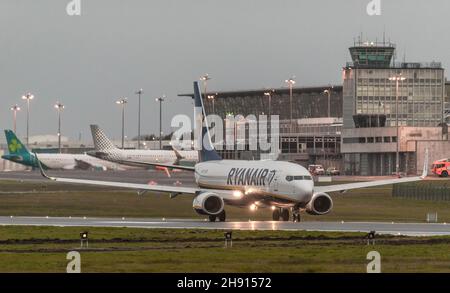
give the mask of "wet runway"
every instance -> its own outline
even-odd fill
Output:
[[[197,219],[183,219],[139,218],[100,218],[58,217],[0,217],[0,225],[17,225],[40,226],[62,226],[112,227],[147,228],[174,229],[212,229],[235,230],[273,230],[296,231],[316,231],[339,232],[368,232],[373,230],[380,234],[404,235],[413,236],[425,236],[450,235],[450,224],[442,223],[397,223],[375,222],[303,222],[299,223],[287,222],[260,221],[228,222],[218,222],[212,223]]]

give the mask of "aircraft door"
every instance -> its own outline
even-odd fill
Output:
[[[272,188],[274,192],[278,192],[278,181],[279,179],[277,174],[273,180],[272,184]]]

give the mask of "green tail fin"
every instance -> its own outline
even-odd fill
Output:
[[[24,144],[20,141],[12,130],[5,130],[5,134],[8,146],[8,149],[10,154],[21,155],[28,154],[29,152]]]

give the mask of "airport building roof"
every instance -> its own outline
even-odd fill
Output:
[[[239,96],[243,96],[264,95],[265,92],[271,91],[279,95],[289,94],[289,88],[285,87],[280,88],[274,88],[254,89],[244,90],[222,91],[213,91],[207,92],[207,95],[213,95],[218,98],[234,97]],[[321,92],[324,90],[332,88],[335,91],[342,91],[342,85],[325,85],[323,86],[296,87],[293,88],[293,93],[308,93]],[[192,93],[183,93],[177,95],[183,97],[192,97],[195,95]]]

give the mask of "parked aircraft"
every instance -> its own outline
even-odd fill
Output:
[[[38,156],[42,166],[47,169],[88,169],[109,170],[107,169],[116,170],[124,170],[129,167],[102,160],[83,154],[70,154],[48,153],[43,153]],[[3,155],[2,158],[8,160],[30,167],[38,167],[36,156],[28,150],[26,146],[20,141],[12,130],[5,130],[5,134],[8,146],[9,154]]]
[[[199,152],[190,150],[188,151],[166,150],[149,150],[127,149],[118,149],[99,127],[98,125],[90,125],[91,129],[95,150],[87,153],[89,155],[100,159],[131,166],[148,168],[150,166],[146,163],[187,164],[193,165],[193,163],[197,162]]]

